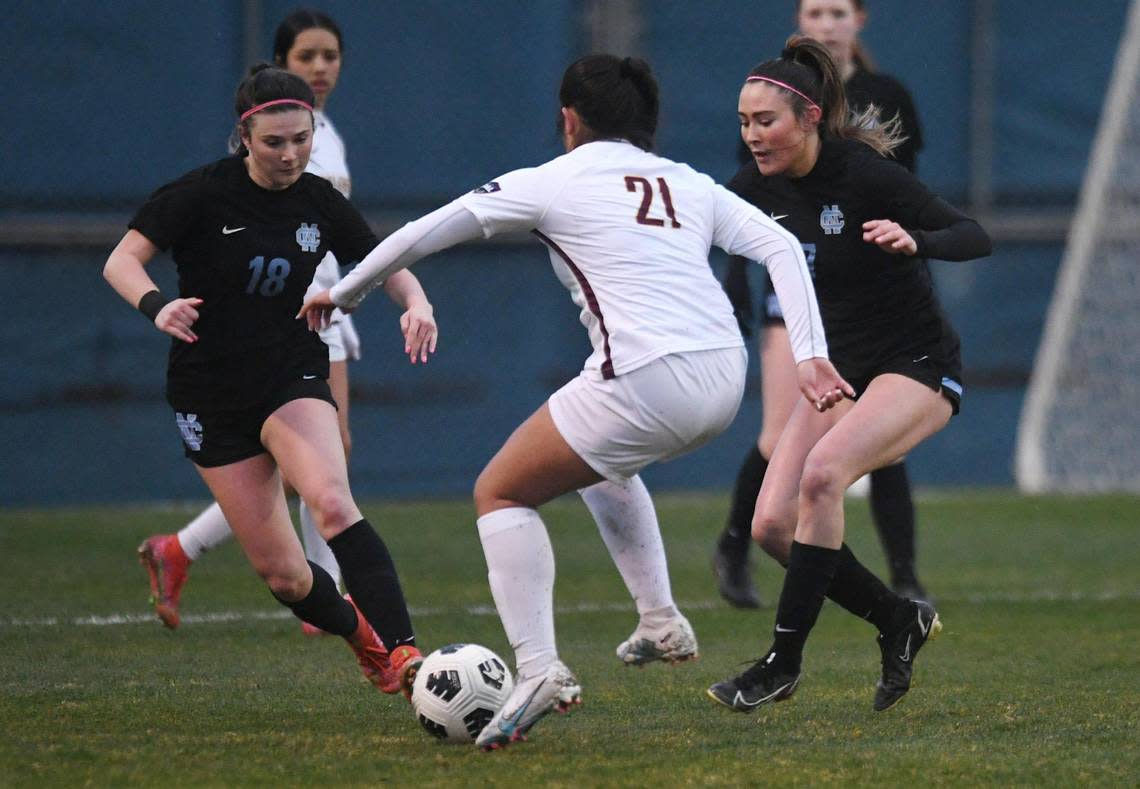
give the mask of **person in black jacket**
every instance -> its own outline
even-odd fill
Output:
[[[329,181],[305,171],[313,143],[315,94],[302,77],[265,65],[255,67],[238,88],[235,103],[241,146],[237,154],[197,169],[158,189],[134,216],[103,270],[114,290],[171,339],[165,394],[188,456],[218,503],[250,562],[277,599],[303,621],[347,640],[367,678],[383,692],[410,695],[412,678],[422,660],[392,557],[381,538],[360,512],[349,489],[345,455],[329,383],[329,352],[319,337],[294,317],[322,259],[331,251],[342,261],[359,261],[379,243],[363,217]],[[281,479],[285,478],[311,507],[318,529],[339,562],[351,599],[343,598],[326,570],[307,560],[291,524]],[[435,347],[437,331],[431,306],[417,280],[411,275],[387,288],[390,296],[407,310],[400,318],[408,355],[423,360]],[[144,268],[159,251],[169,249],[178,271],[179,297],[162,296]]]
[[[769,281],[762,270],[761,336],[760,341],[762,413],[761,432],[738,470],[727,523],[716,544],[713,565],[722,597],[737,607],[754,608],[760,604],[749,565],[750,527],[755,503],[773,448],[799,394],[789,352],[782,311]],[[862,0],[798,0],[795,18],[800,31],[826,45],[843,81],[849,108],[858,113],[874,105],[879,123],[897,118],[902,138],[889,155],[913,173],[916,168],[916,156],[922,145],[922,133],[914,103],[905,87],[893,77],[876,71],[858,37],[866,22],[866,8]],[[869,473],[872,518],[887,558],[893,590],[912,599],[930,599],[916,572],[915,511],[909,478],[903,459]],[[730,260],[724,284],[746,337],[752,333],[754,311],[749,283],[749,261],[734,256]],[[746,145],[741,144],[742,165],[753,159]]]
[[[752,526],[753,539],[788,569],[777,609],[774,642],[761,659],[742,674],[711,686],[711,698],[740,712],[790,697],[799,682],[803,647],[826,596],[878,628],[882,668],[873,708],[888,709],[909,689],[915,655],[942,627],[933,605],[898,596],[858,562],[844,542],[844,492],[859,476],[897,460],[947,424],[963,396],[958,337],[938,305],[925,259],[966,260],[989,255],[990,238],[978,224],[938,198],[902,166],[884,157],[899,141],[897,123],[869,125],[867,116],[849,116],[842,81],[826,48],[814,39],[793,35],[780,57],[753,68],[739,96],[741,133],[755,160],[741,169],[728,187],[779,221],[801,241],[813,276],[831,357],[838,371],[857,390],[854,399],[824,414],[798,403],[782,432],[757,500]]]

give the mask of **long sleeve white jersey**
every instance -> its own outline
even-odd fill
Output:
[[[347,198],[351,196],[351,181],[346,158],[346,151],[343,141],[331,122],[321,110],[314,110],[314,127],[313,143],[310,158],[306,171],[319,176],[331,182],[336,189]],[[308,291],[310,295],[330,288],[340,280],[339,263],[330,251],[319,265],[314,276],[313,284]]]
[[[796,361],[828,355],[811,279],[798,241],[762,212],[688,166],[644,151],[625,141],[599,141],[585,144],[541,166],[509,172],[389,236],[331,291],[334,304],[353,307],[383,278],[426,254],[482,234],[487,237],[510,231],[531,230],[549,249],[551,262],[561,282],[569,289],[594,348],[584,368],[606,378],[621,375],[669,353],[737,347],[743,342],[729,302],[707,262],[711,244],[767,265],[785,313]]]

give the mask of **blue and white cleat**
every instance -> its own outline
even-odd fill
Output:
[[[560,661],[555,661],[544,673],[527,679],[517,678],[512,694],[479,734],[475,742],[476,746],[487,751],[498,749],[516,741],[522,740],[537,721],[551,712],[567,713],[573,705],[581,704],[581,688],[571,671]]]

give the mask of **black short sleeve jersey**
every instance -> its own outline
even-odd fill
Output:
[[[282,379],[298,374],[328,377],[327,347],[296,316],[318,264],[330,250],[345,264],[361,260],[379,241],[356,209],[326,180],[306,172],[289,188],[277,191],[261,188],[251,180],[241,157],[229,157],[189,173],[156,191],[128,224],[161,249],[170,249],[177,268],[180,297],[201,297],[200,316],[193,328],[199,339],[196,343],[172,342],[167,379],[167,398],[175,408],[232,409],[248,407],[263,400]]]
[[[949,207],[901,166],[882,157],[866,145],[855,141],[825,139],[813,171],[801,178],[761,175],[754,161],[743,166],[727,187],[776,219],[801,241],[814,280],[831,354],[842,372],[846,364],[861,364],[866,355],[882,355],[917,342],[939,342],[954,335],[939,309],[925,258],[889,254],[862,239],[864,221],[890,218],[912,232],[923,251],[953,260],[988,254],[988,239],[978,225]],[[944,238],[937,234],[952,224],[957,230]],[[969,236],[970,228],[977,228],[980,238]]]
[[[906,139],[893,151],[893,158],[913,173],[916,169],[917,154],[923,147],[922,131],[912,97],[899,81],[888,75],[858,68],[844,84],[849,106],[854,111],[861,111],[872,103],[878,108],[880,120],[887,121],[898,115]]]

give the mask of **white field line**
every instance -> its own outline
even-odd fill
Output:
[[[1140,600],[1140,590],[1091,593],[1041,591],[1026,593],[1001,593],[969,594],[961,596],[939,596],[939,605],[1008,603],[1015,604],[1061,602],[1083,602],[1096,603]],[[83,626],[101,627],[140,624],[152,624],[157,620],[151,611],[74,617],[0,617],[0,628]],[[182,615],[181,622],[188,624],[201,624],[292,619],[292,613],[282,608],[262,610],[227,611]],[[468,616],[493,616],[497,613],[492,605],[473,605],[460,608],[452,607],[409,607],[412,617],[420,618],[462,614]],[[631,602],[616,603],[586,603],[556,607],[556,615],[570,614],[635,611]],[[682,611],[709,610],[727,607],[721,600],[679,602]]]

